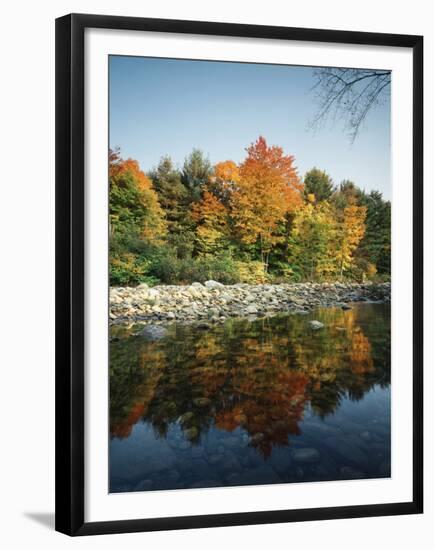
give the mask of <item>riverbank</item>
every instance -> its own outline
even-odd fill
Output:
[[[191,322],[195,321],[212,322],[222,322],[231,317],[254,317],[274,315],[280,313],[296,313],[307,312],[316,307],[329,307],[336,306],[349,309],[348,303],[364,301],[390,301],[391,291],[390,283],[375,284],[371,283],[314,283],[250,285],[246,284],[226,285],[213,281],[207,281],[203,284],[196,282],[186,286],[173,286],[165,285],[152,287],[142,284],[136,287],[110,287],[110,323],[134,322],[161,322],[174,321]]]

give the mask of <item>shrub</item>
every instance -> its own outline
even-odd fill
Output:
[[[264,265],[261,261],[250,261],[246,262],[240,261],[236,261],[235,266],[237,271],[239,282],[251,284],[262,284],[267,282],[270,280],[270,276],[265,272]]]
[[[132,285],[144,282],[151,284],[156,282],[154,278],[148,275],[148,271],[150,263],[149,260],[130,252],[122,252],[124,253],[116,254],[112,253],[110,257],[110,285]]]
[[[273,282],[278,283],[299,282],[303,280],[303,274],[301,269],[298,265],[294,264],[290,264],[283,262],[276,262],[275,268],[273,272]]]
[[[366,280],[377,280],[377,269],[375,265],[367,260],[367,259],[362,257],[358,257],[353,264],[348,272],[348,278],[351,280],[356,280],[362,282]]]
[[[240,281],[236,266],[232,259],[229,255],[196,257],[198,258],[187,257],[179,258],[173,249],[167,248],[166,249],[157,251],[151,260],[151,264],[149,268],[149,274],[166,284],[188,284],[194,282],[204,282],[211,279],[218,281],[224,284],[232,284]]]

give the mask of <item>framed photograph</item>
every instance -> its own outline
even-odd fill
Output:
[[[421,513],[423,508],[422,389],[422,97],[423,38],[419,36],[74,14],[56,19],[56,529],[68,536]]]

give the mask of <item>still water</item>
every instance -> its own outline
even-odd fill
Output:
[[[110,361],[110,492],[117,492],[386,477],[390,477],[390,304],[364,303],[345,311],[338,308],[318,309],[308,314],[284,315],[258,320],[228,320],[225,324],[201,327],[183,324],[148,327],[137,325],[128,328],[119,326],[111,327]],[[324,328],[314,331],[308,324],[313,318],[325,324]]]

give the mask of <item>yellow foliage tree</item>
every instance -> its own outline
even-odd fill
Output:
[[[298,209],[294,217],[289,238],[288,257],[290,264],[294,266],[293,271],[297,271],[300,278],[313,280],[319,278],[327,277],[335,271],[336,264],[334,255],[337,226],[336,217],[333,207],[326,201],[314,204],[315,200],[311,200]]]
[[[352,266],[354,261],[353,254],[363,237],[366,229],[365,223],[367,208],[364,206],[351,205],[344,208],[343,217],[338,226],[336,246],[336,257],[338,265],[338,272],[341,278],[345,271]]]
[[[240,180],[240,175],[239,168],[235,162],[231,160],[227,160],[216,164],[214,168],[215,177],[220,180],[228,182],[236,183]]]
[[[205,191],[200,202],[193,204],[191,215],[196,224],[196,235],[197,247],[202,254],[214,253],[223,247],[225,241],[228,233],[228,213],[226,208],[218,198],[209,191]]]

